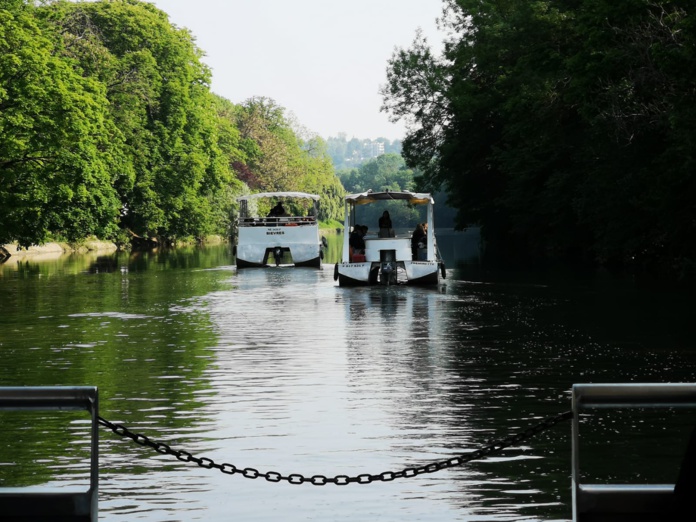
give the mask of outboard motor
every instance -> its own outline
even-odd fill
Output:
[[[278,267],[281,263],[283,255],[283,251],[281,247],[280,248],[279,246],[274,248],[273,253],[276,265]]]
[[[396,256],[394,250],[382,250],[380,253],[380,284],[384,285],[397,284],[397,275]]]

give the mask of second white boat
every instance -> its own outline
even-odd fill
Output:
[[[287,264],[320,268],[323,255],[324,240],[320,236],[317,216],[319,195],[298,192],[272,192],[248,195],[237,198],[239,205],[239,216],[237,224],[237,235],[234,250],[237,268],[261,267],[268,266],[272,258],[275,265]],[[270,213],[265,212],[263,216],[259,216],[258,203],[263,198],[275,204]]]
[[[416,193],[408,191],[388,191],[378,192],[368,191],[363,193],[349,195],[345,197],[345,208],[344,239],[342,260],[335,265],[334,279],[338,281],[340,286],[371,285],[379,284],[388,285],[402,283],[416,285],[436,285],[441,277],[446,277],[445,266],[437,248],[434,227],[434,201],[430,193]],[[413,232],[397,227],[380,228],[377,234],[364,234],[359,239],[361,248],[355,248],[355,244],[351,245],[351,236],[360,225],[356,223],[356,209],[363,205],[389,202],[392,201],[401,202],[405,205],[426,207],[426,219],[423,228],[422,237],[415,237],[418,232],[418,226]]]

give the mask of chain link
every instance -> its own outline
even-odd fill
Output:
[[[129,438],[139,445],[151,448],[161,454],[170,455],[183,462],[192,462],[205,469],[216,469],[228,475],[239,474],[248,479],[264,478],[266,481],[275,483],[283,481],[296,485],[307,483],[318,486],[330,484],[343,486],[354,483],[367,484],[378,481],[386,482],[402,478],[409,478],[428,473],[432,473],[484,458],[501,452],[505,449],[523,442],[563,421],[571,419],[573,415],[572,411],[567,411],[545,419],[539,423],[519,433],[488,444],[472,452],[441,461],[432,462],[418,467],[406,468],[400,471],[386,471],[379,474],[362,474],[352,477],[341,475],[330,477],[319,475],[309,477],[299,474],[292,474],[285,476],[275,471],[262,472],[250,467],[241,469],[232,464],[226,463],[219,464],[206,457],[197,457],[185,450],[174,450],[167,443],[154,441],[142,434],[134,432],[120,424],[112,423],[102,417],[98,417],[99,423],[123,438]]]

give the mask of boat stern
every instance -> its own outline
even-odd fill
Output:
[[[404,268],[406,272],[407,284],[414,285],[424,285],[437,284],[439,280],[440,263],[436,261],[413,261],[404,263]]]
[[[339,281],[339,286],[356,286],[373,284],[377,281],[372,281],[376,276],[376,270],[372,268],[372,263],[368,262],[341,262],[336,264],[334,274],[334,279]]]

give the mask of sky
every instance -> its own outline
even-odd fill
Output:
[[[386,82],[387,62],[397,47],[409,47],[419,27],[436,50],[444,38],[437,28],[436,20],[441,14],[443,0],[148,0],[169,15],[172,24],[190,29],[198,47],[207,55],[202,59],[212,70],[212,91],[237,104],[256,95],[273,99],[310,132],[326,138],[345,133],[347,138],[372,139],[383,137],[393,141],[405,137],[404,123],[390,123],[387,114],[379,111],[382,101],[379,90]]]

